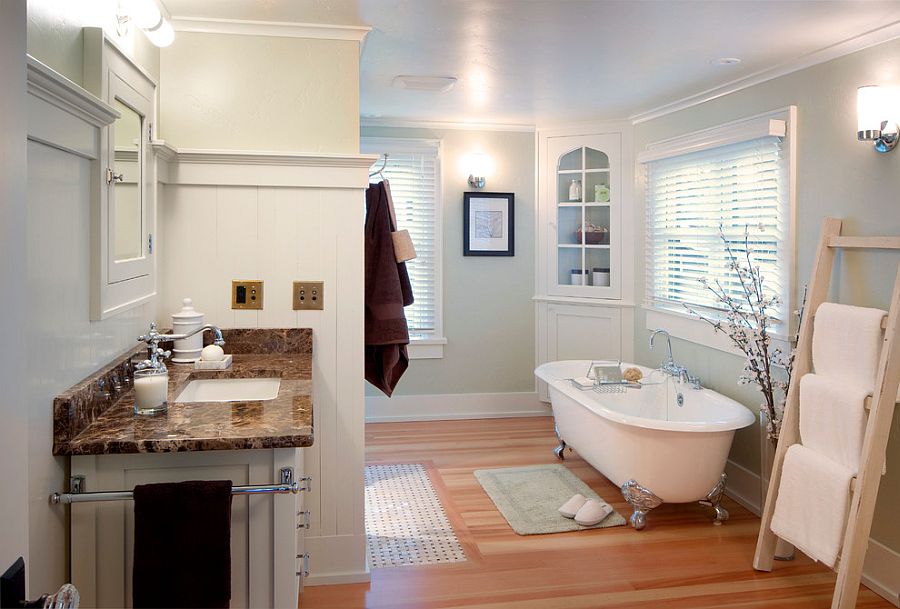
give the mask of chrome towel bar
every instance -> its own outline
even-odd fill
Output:
[[[232,495],[288,494],[296,494],[302,491],[310,491],[311,477],[302,477],[295,481],[293,477],[293,471],[288,472],[288,467],[282,471],[282,483],[271,485],[256,485],[234,486],[232,490]],[[89,492],[55,493],[50,495],[49,500],[51,504],[68,504],[84,502],[95,502],[129,500],[133,499],[133,491],[108,491],[104,492]],[[75,490],[82,488],[83,480],[76,484],[72,484]]]

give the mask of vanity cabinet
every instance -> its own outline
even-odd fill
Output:
[[[301,494],[236,495],[232,499],[231,555],[232,563],[232,608],[296,607],[305,569],[303,534],[307,521]],[[72,456],[71,467],[72,476],[84,476],[86,492],[130,489],[139,484],[196,480],[231,479],[234,485],[280,484],[280,468],[293,467],[295,479],[303,476],[302,449],[294,448],[143,454]],[[130,500],[98,503],[87,502],[71,504],[71,563],[72,583],[79,589],[83,607],[132,607],[133,505]],[[175,546],[172,552],[191,552],[190,546]]]
[[[635,208],[633,197],[633,160],[630,124],[614,122],[538,131],[538,188],[537,225],[538,251],[535,303],[537,346],[537,364],[564,359],[609,359],[626,361],[633,358],[634,270],[639,248],[634,230]],[[546,385],[538,383],[539,394],[542,400],[548,400]]]

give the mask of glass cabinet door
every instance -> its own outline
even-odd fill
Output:
[[[620,230],[619,226],[620,184],[617,162],[618,135],[550,138],[550,200],[553,205],[553,233],[550,272],[550,291],[555,294],[607,298],[619,298],[619,272]]]

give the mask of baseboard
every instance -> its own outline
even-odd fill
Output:
[[[369,571],[363,572],[337,573],[318,575],[311,575],[304,579],[304,587],[310,587],[324,585],[353,584],[354,583],[368,583],[371,579]]]
[[[725,471],[727,477],[726,494],[758,517],[761,513],[761,503],[760,499],[761,489],[760,475],[728,459]]]
[[[870,538],[862,578],[864,584],[896,607],[900,607],[900,553],[897,552]]]
[[[365,398],[366,422],[389,422],[443,420],[545,416],[551,413],[549,405],[540,401],[536,392],[511,392],[507,393],[477,393],[414,395],[396,395],[390,398],[382,396],[369,396]]]
[[[863,584],[896,607],[900,607],[900,554],[875,540],[870,538],[863,571],[862,580]],[[759,517],[761,511],[761,482],[760,475],[730,460],[728,460],[725,471],[728,476],[726,494],[731,498]]]

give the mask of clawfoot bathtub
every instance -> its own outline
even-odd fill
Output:
[[[716,509],[715,524],[719,524],[728,518],[728,512],[719,505],[725,486],[724,469],[735,431],[753,423],[756,419],[751,411],[737,402],[708,389],[697,390],[657,371],[631,364],[623,364],[623,368],[634,366],[644,373],[642,388],[630,388],[618,393],[600,393],[575,387],[568,379],[585,376],[590,364],[589,360],[548,362],[535,369],[536,376],[548,384],[555,424],[560,443],[555,452],[561,459],[567,446],[573,449],[592,466],[621,488],[624,496],[634,510],[629,522],[638,531],[645,526],[647,513],[662,503],[677,503],[699,501]]]

